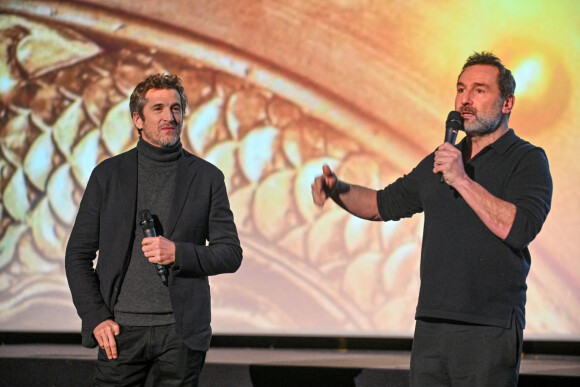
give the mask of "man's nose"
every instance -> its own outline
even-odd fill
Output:
[[[468,105],[470,105],[472,102],[471,93],[469,92],[464,92],[466,93],[462,93],[461,96],[460,101],[463,106]]]
[[[163,118],[169,122],[174,122],[175,120],[175,113],[170,109],[165,109],[164,113]]]

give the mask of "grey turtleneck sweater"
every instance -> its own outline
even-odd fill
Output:
[[[130,262],[114,310],[115,321],[121,325],[144,326],[149,326],[170,324],[175,322],[170,301],[169,290],[162,282],[157,273],[156,265],[150,263],[142,252],[142,246],[143,232],[138,223],[136,226]],[[163,226],[166,222],[169,215],[171,204],[174,196],[177,170],[177,163],[182,154],[182,146],[180,142],[171,147],[158,148],[141,139],[137,143],[138,158],[137,214],[144,209],[149,209],[155,221],[155,227],[158,235],[163,235]],[[135,222],[139,221],[136,217]]]

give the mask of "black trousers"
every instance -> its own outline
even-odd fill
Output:
[[[174,324],[148,327],[121,326],[120,334],[116,336],[118,355],[117,359],[108,359],[104,350],[99,349],[94,380],[94,386],[197,386],[200,373],[205,361],[206,352],[193,350],[187,347],[175,329]]]
[[[411,366],[410,387],[429,386],[467,386],[471,387],[490,386],[496,387],[517,386],[523,341],[523,331],[516,317],[512,317],[511,329],[489,326],[484,326],[437,320],[422,321],[418,320],[416,324],[411,357]]]

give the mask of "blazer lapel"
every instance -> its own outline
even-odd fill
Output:
[[[182,157],[179,159],[177,171],[175,192],[168,220],[166,226],[164,229],[164,236],[169,239],[174,231],[175,227],[186,201],[190,191],[190,187],[194,179],[196,172],[192,165],[195,161],[195,157],[188,152],[183,151]]]

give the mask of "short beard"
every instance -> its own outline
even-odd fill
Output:
[[[499,113],[494,117],[485,116],[481,117],[477,116],[477,111],[471,110],[472,113],[475,114],[476,118],[475,122],[469,127],[465,126],[464,131],[468,134],[476,137],[485,135],[490,134],[496,131],[499,127],[503,119],[503,113],[501,112],[501,108],[504,102],[500,100],[500,102],[497,107],[498,107]]]
[[[176,136],[171,139],[167,140],[162,139],[160,138],[157,140],[147,137],[142,129],[138,129],[139,134],[140,138],[141,138],[146,141],[153,144],[158,144],[154,146],[157,146],[163,148],[170,148],[176,145],[180,141],[181,133],[181,129],[179,132]]]
[[[477,121],[474,126],[470,127],[465,127],[464,129],[467,134],[474,136],[481,136],[495,132],[499,127],[503,117],[502,118],[503,113],[496,117],[482,118],[477,118]]]
[[[168,141],[162,140],[160,140],[160,143],[161,147],[167,148],[172,147],[177,144],[180,140],[180,135],[178,135]]]

